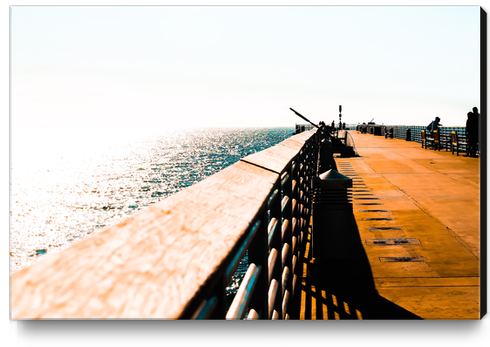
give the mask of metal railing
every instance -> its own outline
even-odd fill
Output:
[[[393,128],[393,138],[401,139],[406,140],[407,134],[407,130],[410,129],[411,133],[411,141],[421,143],[421,130],[427,130],[427,126],[403,125],[376,125],[377,127],[381,127],[381,136],[388,132],[390,128]],[[443,126],[439,127],[440,135],[450,136],[452,131],[456,131],[459,137],[465,137],[466,131],[466,127],[451,127]]]
[[[252,227],[248,230],[223,274],[224,279],[220,286],[210,291],[211,295],[205,298],[190,318],[204,319],[209,318],[244,319],[288,319],[294,314],[294,306],[290,304],[295,296],[296,283],[298,277],[300,253],[309,224],[312,208],[310,194],[312,178],[317,175],[318,143],[315,133],[280,173],[272,191],[267,197],[262,208],[251,223]],[[247,249],[249,266],[237,293],[226,313],[223,306],[216,305],[224,295],[222,283],[228,283]]]
[[[399,126],[401,125],[393,126],[388,125],[384,127],[387,129],[392,128],[394,129],[394,138],[402,139],[406,139],[406,133],[407,129],[411,129],[411,141],[421,143],[421,130],[427,130],[426,126]],[[448,127],[442,126],[444,127],[439,127],[440,134],[443,135],[450,136],[452,131],[456,131],[460,137],[465,137],[465,127]]]

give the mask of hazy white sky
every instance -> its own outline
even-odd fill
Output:
[[[343,120],[348,123],[367,122],[373,118],[377,123],[425,125],[438,115],[443,125],[464,125],[467,113],[474,106],[480,107],[480,8],[476,6],[258,6],[143,6],[15,7],[11,7],[11,113],[13,124],[57,125],[62,124],[153,126],[290,126],[302,121],[290,111],[290,106],[315,122],[338,120],[338,104],[343,105]]]

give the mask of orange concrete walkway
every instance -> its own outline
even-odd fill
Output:
[[[350,131],[360,157],[352,158],[336,158],[338,171],[354,179],[353,196],[353,209],[359,244],[359,256],[354,259],[332,261],[322,264],[316,263],[309,248],[306,255],[301,285],[299,319],[480,319],[480,190],[479,159],[453,155],[449,152],[421,148],[420,144]]]

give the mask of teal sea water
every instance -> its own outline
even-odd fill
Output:
[[[291,136],[294,128],[204,128],[200,129],[116,128],[60,127],[35,127],[13,128],[11,140],[11,212],[10,247],[11,271],[15,272],[94,234],[153,204],[194,184],[236,162],[245,156],[272,146]],[[235,278],[229,289],[233,292],[240,278]]]

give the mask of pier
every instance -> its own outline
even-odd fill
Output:
[[[318,262],[315,255],[322,250],[314,241],[314,233],[329,232],[329,228],[312,230],[312,181],[318,174],[319,134],[313,129],[295,135],[275,146],[247,157],[220,172],[73,246],[11,276],[11,319],[479,319],[486,311],[481,285],[481,226],[480,159],[463,157],[444,150],[423,149],[420,143],[350,131],[359,157],[334,157],[337,171],[353,180],[352,209],[355,219],[353,255],[346,259]],[[250,267],[230,307],[225,304],[225,289],[247,249]]]
[[[419,143],[397,139],[390,139],[351,131],[360,156],[356,158],[335,158],[339,172],[353,179],[353,207],[359,240],[363,248],[353,260],[335,261],[318,266],[311,254],[305,252],[300,309],[300,319],[480,319],[482,312],[481,273],[481,222],[480,159],[462,157],[445,150],[422,149]]]

